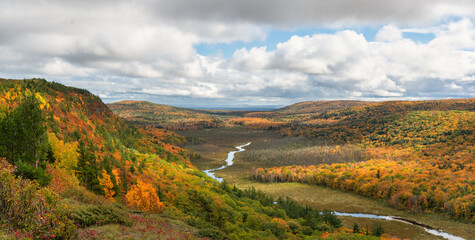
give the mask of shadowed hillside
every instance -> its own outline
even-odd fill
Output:
[[[108,107],[119,116],[123,118],[129,122],[137,125],[158,127],[176,130],[185,130],[209,128],[221,127],[225,126],[225,120],[234,116],[239,116],[247,112],[219,110],[201,110],[182,108],[142,101],[122,101],[119,102],[108,104]]]

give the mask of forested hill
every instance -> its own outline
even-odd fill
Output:
[[[176,130],[186,128],[186,129],[195,128],[218,127],[224,126],[224,120],[230,117],[242,115],[247,112],[220,110],[202,110],[183,108],[154,103],[143,101],[120,101],[122,102],[111,103],[107,105],[117,115],[131,123],[142,126],[148,126],[161,127]]]
[[[120,101],[122,102],[111,103],[107,105],[113,112],[122,118],[135,125],[159,127],[174,130],[184,130],[208,128],[213,128],[237,125],[251,125],[268,126],[296,121],[300,122],[309,120],[320,114],[335,110],[375,103],[366,101],[314,101],[297,103],[283,108],[270,111],[240,111],[218,110],[205,110],[182,108],[142,101]]]
[[[364,148],[369,160],[360,163],[324,164],[312,166],[290,166],[267,169],[259,169],[255,174],[255,178],[262,181],[296,181],[327,186],[384,200],[392,207],[413,212],[440,212],[451,218],[475,223],[474,192],[475,144],[475,98],[422,101],[388,101],[322,113],[307,121],[284,125],[277,130],[286,135],[299,135],[345,145],[355,145]]]
[[[315,115],[293,128],[293,134],[299,134],[317,136],[324,136],[339,140],[349,141],[354,140],[359,140],[364,136],[371,134],[378,133],[383,134],[386,125],[404,118],[411,113],[418,112],[433,112],[462,111],[475,112],[475,98],[469,98],[467,99],[450,99],[438,100],[416,101],[392,101],[380,102],[367,105],[344,108],[339,110],[326,112]]]
[[[301,239],[309,237],[319,239],[326,232],[332,232],[335,237],[351,235],[350,231],[341,228],[341,222],[331,213],[319,214],[319,210],[308,208],[290,200],[279,199],[276,205],[274,199],[256,190],[241,190],[213,180],[189,163],[186,151],[176,146],[182,139],[173,133],[162,129],[145,129],[132,126],[112,113],[100,99],[87,91],[40,79],[22,80],[0,79],[0,236],[13,239],[31,238],[40,239],[115,239],[119,236],[128,239]],[[373,239],[373,237],[354,235],[355,239]]]
[[[361,106],[371,104],[377,102],[365,101],[339,100],[337,101],[310,101],[297,103],[278,109],[272,111],[258,112],[253,112],[244,115],[247,117],[252,117],[271,118],[276,120],[289,121],[301,121],[317,115],[323,113],[335,110],[343,109],[357,106]]]

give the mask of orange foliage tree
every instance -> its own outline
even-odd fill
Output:
[[[142,211],[153,212],[159,212],[163,207],[164,209],[164,204],[162,203],[157,195],[157,191],[151,184],[145,183],[139,178],[137,180],[137,184],[132,186],[130,190],[127,192],[126,197],[129,206],[139,209]]]

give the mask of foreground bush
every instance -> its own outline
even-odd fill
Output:
[[[72,211],[71,218],[78,224],[82,227],[86,227],[94,225],[117,224],[124,225],[128,226],[132,224],[128,213],[125,208],[117,204],[112,205],[107,205],[103,206],[97,205],[88,205],[76,206]]]
[[[47,188],[40,188],[39,184],[35,181],[31,181],[20,177],[15,177],[12,173],[15,169],[4,160],[0,160],[0,224],[9,228],[17,235],[35,238],[71,238],[75,233],[75,226],[72,221],[68,219],[69,210],[64,204],[59,203],[59,197],[53,192]]]

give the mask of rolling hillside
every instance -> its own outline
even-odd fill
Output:
[[[316,209],[308,208],[290,200],[280,200],[276,205],[273,198],[254,190],[242,190],[216,182],[197,169],[188,161],[187,152],[173,144],[183,140],[174,133],[159,129],[144,129],[132,126],[112,113],[99,98],[85,90],[73,88],[39,79],[25,80],[14,80],[0,79],[0,129],[2,133],[0,143],[0,233],[3,238],[12,239],[30,238],[61,239],[77,238],[86,239],[196,239],[200,238],[223,239],[302,239],[307,237],[320,238],[326,232],[332,232],[336,236],[351,236],[350,230],[340,229],[340,221],[331,213],[320,215]],[[355,239],[372,239],[375,237],[354,235]]]
[[[182,108],[142,101],[122,101],[107,105],[117,115],[131,123],[136,125],[158,127],[174,130],[194,130],[198,129],[223,127],[237,125],[242,125],[254,128],[266,128],[270,126],[276,127],[293,121],[302,122],[311,120],[316,116],[325,112],[356,106],[371,104],[373,102],[355,101],[318,101],[297,103],[283,108],[270,111],[238,111],[216,110],[203,110]]]
[[[305,121],[316,115],[327,112],[356,106],[361,106],[371,104],[375,102],[363,101],[351,101],[314,101],[302,102],[294,104],[278,109],[270,111],[264,112],[257,112],[249,113],[245,114],[246,117],[250,117],[269,118],[277,120],[286,122],[293,121]]]
[[[256,170],[255,179],[268,182],[279,181],[292,181],[323,185],[384,200],[392,207],[418,213],[423,212],[438,212],[459,220],[474,223],[474,196],[475,140],[475,98],[425,101],[393,101],[349,108],[320,114],[313,120],[316,124],[295,124],[277,129],[286,135],[299,135],[346,145],[350,144],[364,148],[369,160],[358,163],[354,162],[300,166],[287,166]],[[320,121],[328,124],[318,124]]]
[[[175,130],[194,129],[198,129],[214,127],[222,127],[225,125],[224,121],[230,117],[237,116],[244,114],[246,112],[219,110],[201,110],[182,108],[142,101],[122,101],[120,102],[112,103],[107,105],[113,112],[122,118],[133,124],[144,126],[160,127]]]

